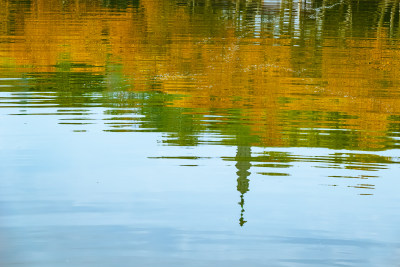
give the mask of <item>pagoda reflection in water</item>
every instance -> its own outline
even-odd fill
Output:
[[[244,200],[244,194],[249,191],[249,181],[248,177],[251,173],[249,171],[251,165],[250,161],[251,157],[251,146],[238,146],[235,161],[236,159],[236,168],[239,170],[236,172],[238,176],[237,183],[237,189],[240,193],[240,202],[238,203],[241,207],[241,213],[239,221],[240,226],[243,226],[247,221],[244,220],[244,210],[245,212],[244,205],[245,201]]]

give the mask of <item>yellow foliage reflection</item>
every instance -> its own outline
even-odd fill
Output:
[[[172,106],[193,109],[193,114],[219,109],[220,116],[234,109],[240,110],[239,122],[248,126],[251,134],[260,137],[245,145],[276,146],[292,146],[292,137],[298,134],[296,128],[310,128],[308,142],[317,134],[325,134],[325,130],[333,129],[354,132],[358,149],[383,149],[387,144],[381,140],[393,125],[393,115],[400,115],[400,100],[397,88],[399,84],[400,55],[397,40],[392,37],[396,36],[398,1],[382,1],[377,4],[378,15],[372,20],[376,28],[363,29],[353,23],[357,12],[351,1],[343,1],[339,4],[327,1],[302,2],[298,4],[283,0],[280,5],[267,5],[257,1],[238,1],[219,6],[209,1],[200,2],[142,1],[136,6],[131,5],[121,8],[111,8],[101,1],[60,1],[34,0],[29,5],[13,1],[1,0],[0,23],[0,58],[14,62],[14,71],[18,73],[52,73],[60,71],[60,67],[68,63],[72,72],[87,72],[108,76],[116,75],[134,91],[158,90],[168,94],[177,94],[186,96],[172,101]],[[338,31],[332,33],[331,26],[338,22]],[[334,18],[331,11],[342,12]],[[221,118],[220,125],[230,123]],[[108,90],[115,90],[111,82]],[[389,13],[389,21],[384,21]]]

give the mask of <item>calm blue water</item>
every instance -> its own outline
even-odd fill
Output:
[[[0,14],[0,233],[0,266],[243,266],[398,266],[400,261],[399,168],[399,103],[397,68],[398,1],[354,2],[316,1],[311,3],[269,2],[199,2],[161,1],[139,2],[117,1],[47,3],[43,1],[24,2],[3,0],[4,11]],[[380,51],[381,57],[376,59],[372,50]]]

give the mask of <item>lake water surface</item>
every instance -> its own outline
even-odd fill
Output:
[[[351,266],[400,266],[400,251],[400,19],[399,0],[344,0],[282,1],[165,0],[23,0],[0,0],[0,266],[52,267],[57,266]]]

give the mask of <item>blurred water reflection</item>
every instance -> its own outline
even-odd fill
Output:
[[[358,266],[385,265],[397,251],[398,197],[396,190],[399,163],[400,105],[399,0],[228,1],[166,0],[138,1],[115,0],[94,1],[0,0],[0,128],[1,206],[0,237],[12,245],[0,247],[1,263],[6,266],[63,266],[72,261],[74,266],[107,266],[121,262],[112,258],[104,259],[93,235],[109,230],[100,238],[110,243],[109,252],[122,249],[120,257],[137,264],[195,265],[193,261],[200,258],[199,267],[213,264],[234,266],[249,261],[255,266],[270,262],[275,266],[319,265]],[[83,234],[88,243],[68,239],[58,248],[35,250],[31,243],[42,242],[54,243],[65,232],[73,236]],[[72,250],[85,246],[91,258],[88,264],[83,255]],[[207,246],[215,248],[214,257],[203,258]],[[365,246],[376,252],[376,257],[366,258]],[[114,232],[121,238],[121,245],[112,242]],[[383,244],[387,251],[376,249]],[[128,238],[140,240],[138,245]],[[258,250],[252,245],[260,242]],[[248,258],[242,250],[250,251]]]

